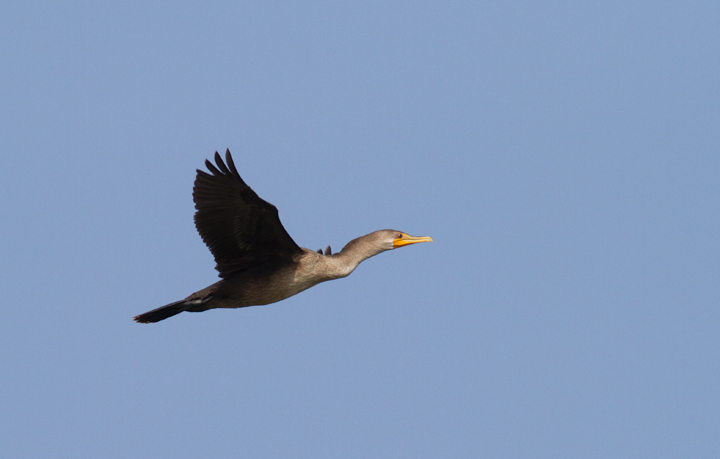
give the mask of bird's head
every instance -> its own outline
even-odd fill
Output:
[[[341,252],[346,253],[362,253],[361,261],[385,251],[421,242],[431,242],[434,240],[430,237],[414,237],[400,231],[387,229],[374,232],[350,241]]]
[[[393,249],[417,243],[426,242],[432,242],[433,240],[430,236],[418,237],[412,236],[402,232],[394,230],[386,230],[383,232],[387,242],[391,243],[392,246],[389,248]]]

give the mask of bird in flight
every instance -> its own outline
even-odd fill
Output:
[[[136,316],[134,320],[140,323],[154,323],[183,312],[200,312],[216,308],[236,308],[274,303],[290,297],[319,283],[348,276],[364,260],[385,251],[421,242],[432,242],[431,237],[414,237],[396,230],[380,230],[352,240],[338,253],[332,254],[329,245],[324,252],[299,247],[293,240],[281,224],[276,207],[260,198],[243,180],[238,173],[228,149],[224,163],[219,153],[215,153],[216,166],[206,159],[205,164],[210,173],[198,170],[192,194],[196,209],[194,218],[196,229],[214,256],[221,280],[181,300]]]

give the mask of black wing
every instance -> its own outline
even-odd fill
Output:
[[[268,263],[279,264],[291,261],[293,255],[302,253],[302,249],[295,243],[281,224],[276,207],[260,198],[242,179],[238,173],[228,149],[226,155],[227,166],[223,162],[219,154],[215,153],[217,168],[208,160],[204,163],[212,175],[198,169],[193,191],[193,198],[197,211],[194,218],[196,227],[203,240],[213,254],[220,277],[225,278],[250,267]]]

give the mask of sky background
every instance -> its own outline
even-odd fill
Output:
[[[720,8],[717,1],[677,2],[16,2],[0,5],[0,280],[0,456],[10,458],[289,458],[450,457],[717,458],[720,454]],[[350,277],[320,285],[276,305],[179,315],[155,325],[134,324],[132,316],[183,298],[217,280],[213,259],[194,229],[191,191],[197,167],[228,147],[244,180],[279,210],[282,223],[301,247],[339,249],[351,239],[385,227],[433,237],[435,242],[388,252],[364,262]]]

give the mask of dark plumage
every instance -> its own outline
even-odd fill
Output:
[[[428,237],[413,237],[395,230],[380,230],[350,241],[339,253],[333,255],[329,245],[324,253],[298,247],[281,224],[276,207],[260,198],[241,178],[228,149],[225,163],[216,151],[215,156],[216,166],[206,160],[205,164],[210,173],[198,170],[193,191],[196,213],[194,219],[199,234],[214,256],[220,281],[181,300],[134,317],[137,322],[146,323],[157,322],[184,311],[199,312],[215,308],[235,308],[273,303],[298,293],[321,282],[347,276],[364,260],[381,252],[409,244],[433,241]]]

